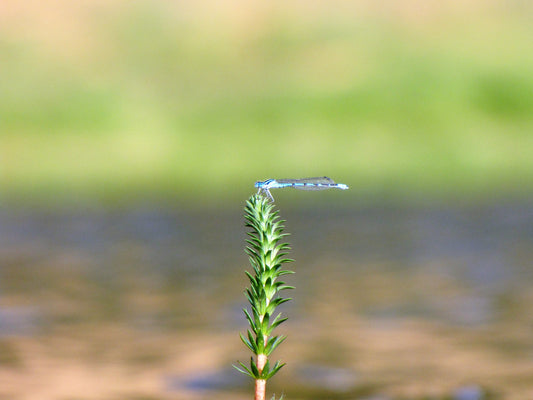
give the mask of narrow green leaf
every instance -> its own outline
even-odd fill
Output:
[[[270,314],[266,313],[264,316],[264,317],[261,324],[261,330],[263,333],[268,335],[268,333],[270,322]]]
[[[265,380],[269,379],[267,377],[270,371],[270,363],[268,359],[265,364],[261,373],[261,379],[265,379]]]
[[[266,376],[263,377],[263,379],[267,380],[271,378],[273,376],[285,365],[286,365],[285,363],[281,363],[278,361],[277,360],[273,368],[269,372]]]
[[[239,334],[242,342],[255,354],[254,342],[247,339],[246,339],[242,333]]]
[[[255,331],[257,330],[256,325],[254,318],[250,315],[247,309],[243,309],[244,314],[250,325],[253,331]]]
[[[283,298],[279,297],[277,298],[272,300],[266,309],[265,312],[271,313],[272,315],[275,309],[275,308],[282,304],[291,300],[291,298]]]
[[[248,346],[252,352],[252,353],[257,354],[259,353],[258,349],[256,346],[256,340],[250,330],[247,330],[248,339],[248,343],[250,343],[250,346]]]
[[[268,356],[274,351],[277,346],[283,342],[286,338],[286,336],[280,335],[281,336],[276,336],[269,339],[266,346],[265,347],[265,354]]]
[[[251,357],[250,361],[251,373],[253,374],[252,376],[256,379],[261,379],[261,375],[259,372],[255,362],[253,359],[253,357]]]
[[[279,291],[284,290],[296,289],[295,288],[294,286],[286,285],[282,285],[284,286],[280,286],[276,289]]]
[[[293,274],[296,272],[288,270],[283,270],[285,271],[281,271],[277,274],[280,276],[289,274]]]
[[[256,338],[255,339],[255,346],[256,350],[255,354],[264,354],[265,343],[264,342],[264,338],[263,334],[258,334]]]
[[[241,367],[235,366],[237,365],[232,365],[235,369],[244,374],[249,376],[254,379],[256,378],[247,366],[241,362],[239,362],[239,363]]]
[[[273,329],[280,325],[288,319],[289,318],[285,317],[281,318],[282,313],[279,313],[271,324],[271,328]]]

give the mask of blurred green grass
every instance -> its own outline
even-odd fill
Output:
[[[198,204],[242,199],[251,192],[254,180],[275,177],[331,176],[354,187],[351,196],[374,197],[435,196],[502,197],[530,195],[533,184],[533,26],[529,23],[533,10],[481,10],[466,17],[459,14],[427,17],[414,21],[379,13],[310,12],[304,16],[278,7],[254,10],[249,20],[212,15],[209,11],[170,9],[161,2],[128,4],[83,14],[83,30],[62,41],[23,34],[5,27],[0,32],[0,52],[4,55],[0,70],[2,76],[0,101],[3,201],[37,203],[72,202],[97,200],[166,199]]]

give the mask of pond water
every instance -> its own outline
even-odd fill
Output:
[[[290,267],[297,273],[286,278],[296,289],[289,294],[294,299],[281,308],[290,319],[278,330],[289,337],[272,356],[288,363],[269,383],[268,392],[294,399],[533,399],[533,262],[533,205],[526,203],[471,205],[429,204],[357,205],[352,208],[281,208],[295,261]],[[84,399],[251,398],[251,382],[230,367],[234,363],[250,359],[237,334],[246,330],[244,315],[247,259],[243,252],[245,235],[242,209],[186,211],[146,204],[124,210],[90,208],[55,211],[8,209],[0,210],[0,399]]]

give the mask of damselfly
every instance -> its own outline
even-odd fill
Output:
[[[335,183],[331,178],[325,177],[312,177],[314,178],[292,179],[268,179],[264,181],[259,181],[255,183],[255,187],[258,188],[258,193],[262,192],[267,195],[270,200],[274,201],[269,189],[287,188],[292,188],[302,190],[324,190],[334,188],[344,190],[350,188],[346,185],[341,183]]]

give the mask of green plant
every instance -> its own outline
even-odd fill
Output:
[[[280,291],[294,288],[280,281],[280,277],[294,272],[282,268],[285,263],[294,261],[285,257],[290,248],[288,244],[280,241],[289,234],[284,233],[284,221],[279,219],[278,212],[266,198],[259,194],[254,194],[246,203],[245,212],[246,226],[252,230],[248,232],[246,252],[253,268],[253,274],[246,271],[251,286],[245,291],[251,309],[242,309],[250,326],[246,335],[240,334],[241,340],[253,353],[249,367],[241,362],[235,368],[241,372],[250,376],[255,380],[255,400],[264,400],[266,391],[266,381],[276,374],[285,364],[277,360],[272,367],[268,357],[286,338],[282,335],[273,335],[274,329],[288,319],[280,313],[274,316],[277,306],[290,300],[281,296]]]

